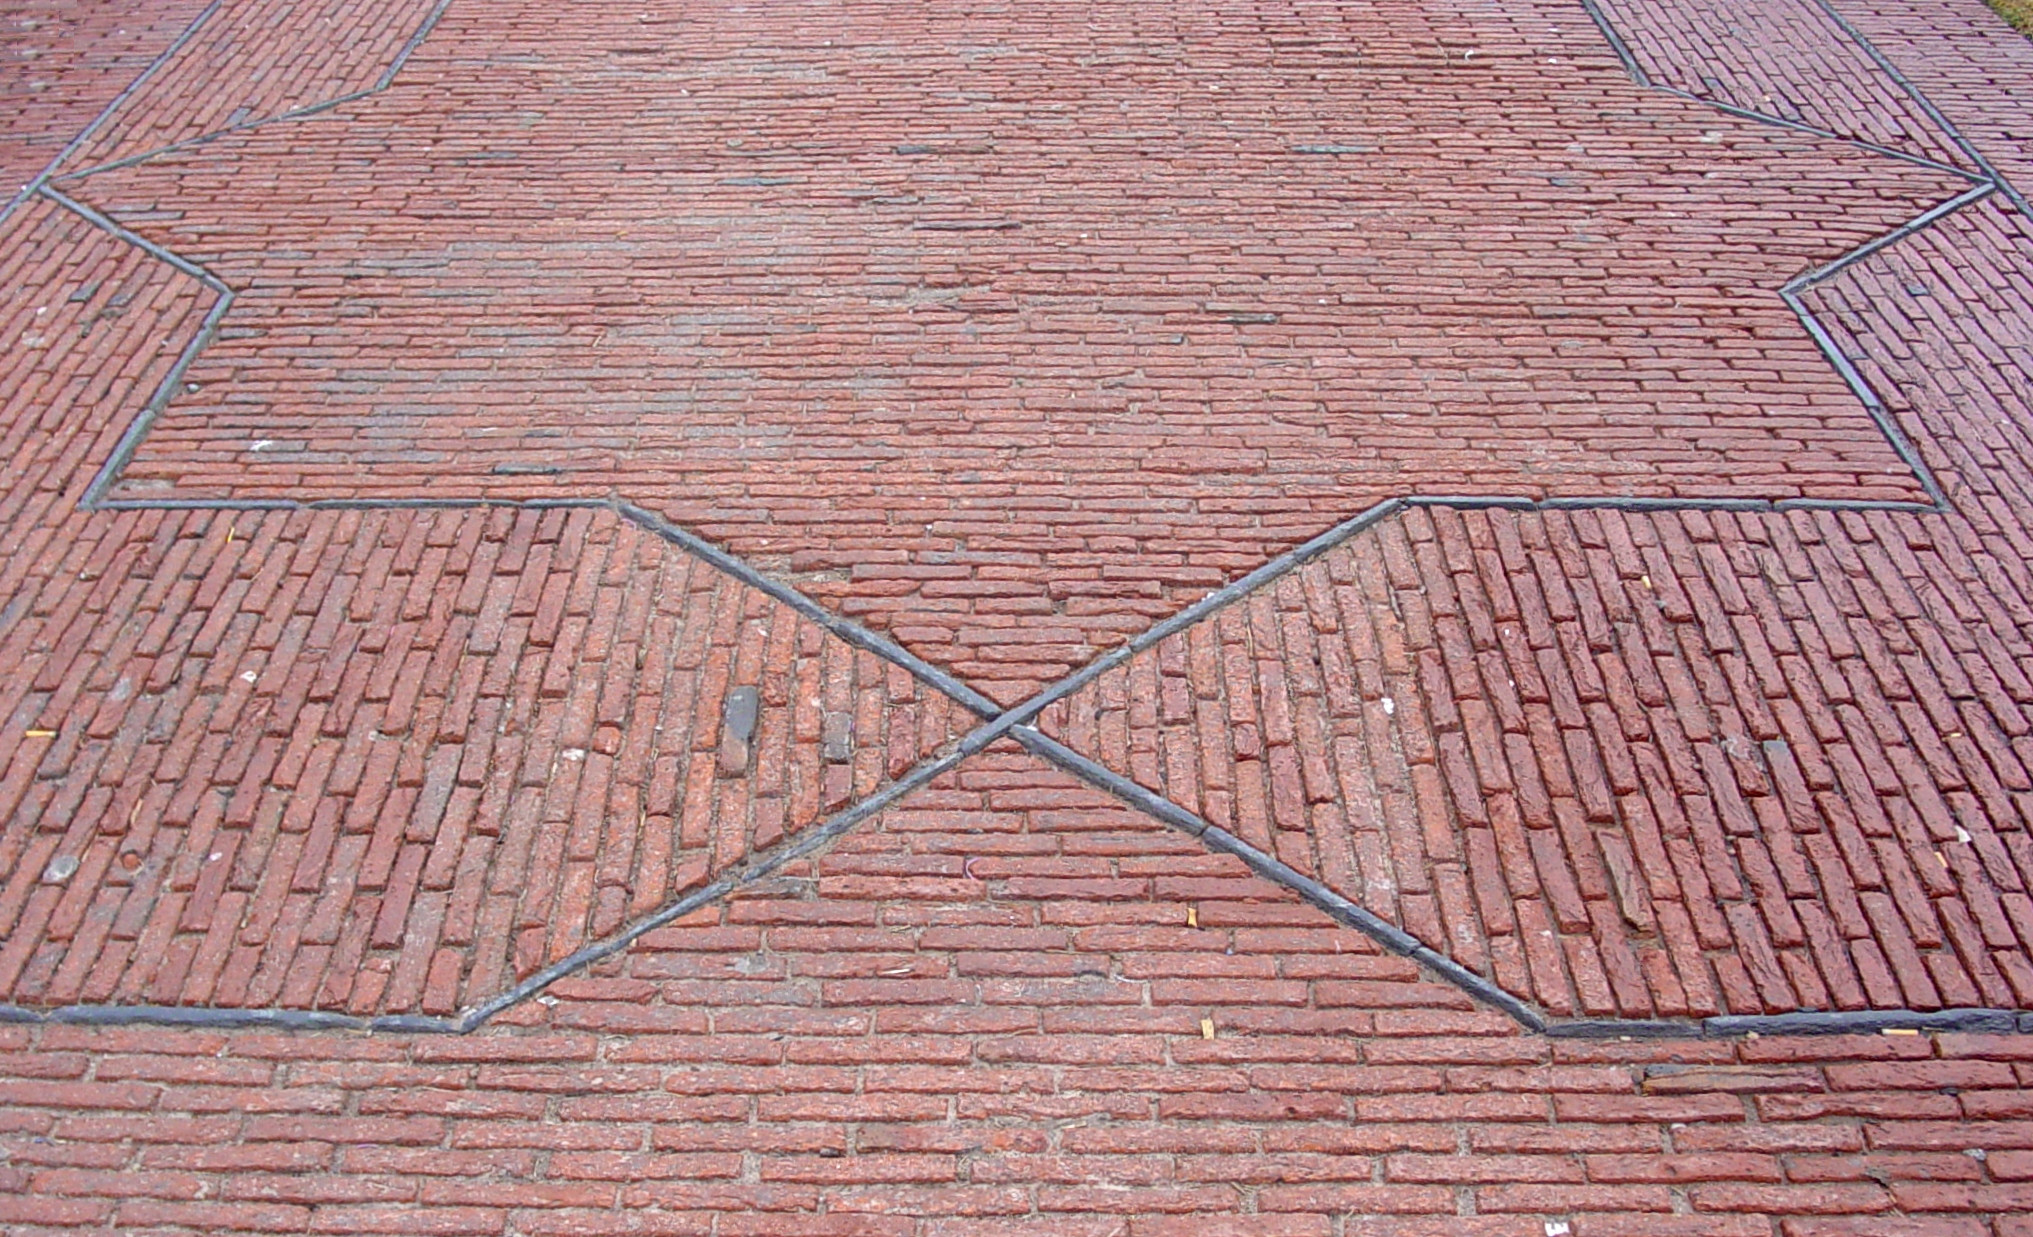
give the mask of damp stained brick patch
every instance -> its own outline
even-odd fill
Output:
[[[1974,1],[1850,3],[1230,6],[963,14],[839,5],[829,26],[715,12],[221,3],[200,11],[5,6],[22,180],[84,138],[0,223],[5,503],[0,505],[0,915],[0,1117],[0,1225],[39,1231],[1165,1234],[1230,1224],[1268,1233],[2029,1237],[2032,1069],[2025,1030],[2033,719],[2025,220],[2021,41]],[[1366,200],[1472,240],[1395,321],[1442,389],[1352,387],[1347,342],[1278,298],[1325,282],[1402,293],[1426,233],[1344,227]],[[1084,178],[1111,205],[1110,267],[1056,236],[1037,207]],[[1604,343],[1486,365],[1504,305],[1574,306],[1530,324]],[[1135,635],[1332,526],[1351,533],[1160,636]],[[1796,289],[1798,320],[1775,289],[1960,193],[1988,195]],[[280,1012],[399,1015],[370,1036],[246,1028]],[[557,144],[560,191],[595,173],[605,194],[528,198],[543,179],[498,165]],[[1362,440],[1395,400],[1461,435]],[[674,273],[766,307],[665,301]],[[236,295],[225,302],[136,239],[203,261]],[[611,117],[640,115],[627,151],[685,151],[684,164],[616,158]],[[216,1018],[211,1030],[72,1026],[82,1018]],[[462,396],[544,393],[467,421]],[[1460,214],[1447,175],[1508,209]],[[1490,271],[1559,296],[1505,301]],[[1113,672],[1061,679],[1112,645]],[[806,598],[895,635],[932,666]]]

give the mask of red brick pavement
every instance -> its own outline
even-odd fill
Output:
[[[217,135],[307,113],[375,89],[405,62],[408,45],[429,28],[443,0],[327,0],[320,4],[269,0],[265,3],[235,3],[197,29],[189,45],[144,84],[135,103],[71,155],[64,165],[65,174],[75,174]]]
[[[2004,647],[1960,632],[1961,658],[1941,639],[1938,616],[2000,601],[1957,545],[1934,541],[1925,517],[1737,514],[1461,513],[1418,510],[1143,655],[1072,700],[1050,726],[1060,737],[1301,868],[1554,1013],[1628,1016],[2033,1005],[2033,853],[2019,799],[2030,788],[2015,748],[2029,686]]]
[[[0,58],[8,66],[0,76],[8,118],[5,143],[0,145],[0,185],[8,196],[46,168],[122,90],[167,49],[204,6],[195,0],[153,4],[94,4],[79,0],[46,0],[42,3],[8,3],[0,29]]]
[[[1989,1038],[1780,1040],[1687,1047],[1559,1045],[1450,1026],[1445,1033],[1367,1033],[1324,1062],[1319,1035],[1171,1032],[1162,1017],[1106,1018],[1106,1007],[989,1003],[948,1010],[740,1004],[691,1006],[693,1022],[670,1034],[613,1037],[569,1027],[451,1042],[65,1028],[0,1028],[8,1059],[30,1069],[6,1084],[9,1161],[0,1212],[17,1232],[597,1233],[1050,1234],[1472,1234],[1482,1237],[1713,1235],[1720,1237],[2023,1237],[2029,1185],[2023,1062],[2015,1042]],[[599,1008],[566,999],[552,1012]]]
[[[10,1018],[65,1003],[452,1015],[730,872],[744,882],[459,1035],[0,1026],[0,1225],[9,1231],[1158,1233],[2029,1234],[2028,1050],[2017,1037],[1950,1034],[1580,1040],[1537,1035],[1270,881],[1008,745],[954,747],[976,709],[610,495],[642,501],[1010,702],[1380,497],[1421,493],[1676,500],[1662,511],[1407,509],[1135,657],[1043,716],[1048,732],[1297,867],[1552,1018],[2033,1007],[2032,577],[2027,571],[2028,239],[2006,191],[1799,293],[1883,408],[1862,405],[1772,290],[1970,185],[1966,172],[2024,167],[2023,42],[1974,4],[1603,5],[1640,72],[1659,84],[1938,162],[1908,162],[1634,86],[1584,11],[1561,4],[827,12],[448,8],[378,6],[224,4],[74,152],[54,186],[214,271],[233,302],[44,196],[0,224],[7,499],[0,565],[0,977]],[[193,10],[45,15],[15,6],[9,91],[57,81],[9,126],[28,177],[179,32]],[[1935,479],[1947,510],[1687,511],[1693,498],[1927,501]],[[87,488],[155,393],[166,404],[110,493],[155,509],[95,510]],[[758,689],[754,750],[726,743],[727,690]],[[368,500],[353,509],[224,509],[274,498]]]
[[[16,743],[4,780],[12,877],[1,905],[0,992],[32,1005],[111,1001],[451,1012],[651,911],[742,857],[845,806],[948,740],[949,704],[897,670],[605,511],[131,513],[96,523],[105,540],[78,553],[83,575],[105,582],[48,650],[14,647],[6,715],[55,735]],[[723,701],[740,686],[758,692],[753,741],[722,752]],[[76,878],[54,882],[43,875],[58,854],[80,861]]]
[[[1175,6],[1092,23],[1045,7],[974,18],[962,40],[937,11],[846,4],[774,16],[721,8],[647,24],[632,10],[581,8],[565,28],[494,8],[452,11],[405,70],[405,86],[313,122],[264,128],[66,186],[236,287],[234,317],[125,471],[115,496],[331,497],[625,494],[750,555],[847,575],[826,597],[1013,703],[1126,633],[1317,531],[1328,513],[1401,491],[1921,499],[1925,493],[1769,290],[1968,187],[1953,177],[1735,118],[1630,83],[1591,25],[1400,4],[1335,6],[1290,30]]]
[[[1019,758],[993,756],[775,883],[650,935],[635,950],[473,1037],[226,1034],[164,1029],[0,1028],[5,1160],[0,1215],[23,1231],[586,1233],[1112,1234],[1220,1231],[1316,1234],[1788,1234],[2023,1234],[2033,1135],[2026,1099],[2030,1049],[2022,1037],[1884,1035],[1669,1043],[1559,1041],[1525,1034],[1232,864]]]
[[[1322,879],[1505,986],[1563,1014],[1662,1014],[2026,1004],[2033,993],[2033,844],[2027,832],[2028,577],[2024,571],[2026,348],[2032,342],[2022,217],[1987,204],[1855,266],[1814,291],[1817,305],[1913,437],[1956,508],[1946,515],[1687,513],[1413,513],[1138,658],[1050,717],[1060,737]]]

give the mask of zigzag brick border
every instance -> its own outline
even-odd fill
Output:
[[[2033,1034],[2033,1011],[1995,1009],[1895,1010],[1720,1016],[1697,1020],[1548,1019],[1532,1006],[1333,890],[1190,811],[1046,736],[1031,725],[1042,711],[1140,653],[1408,508],[1658,511],[1898,511],[1941,515],[1952,508],[1934,476],[1875,392],[1800,297],[1805,290],[1995,193],[2029,215],[2028,202],[1891,61],[1826,0],[1813,0],[1937,124],[1980,173],[1805,124],[1719,102],[1654,82],[1594,0],[1579,1],[1636,84],[1743,118],[1830,140],[1968,179],[1971,188],[1779,288],[1778,293],[1929,495],[1931,503],[1810,499],[1671,499],[1410,495],[1383,500],[1208,595],[1006,710],[963,681],[645,508],[617,500],[560,499],[519,502],[412,499],[356,500],[124,500],[105,497],[234,302],[231,286],[202,266],[151,242],[54,187],[262,125],[304,119],[389,88],[452,2],[439,0],[373,87],[72,173],[59,173],[62,164],[99,130],[212,19],[224,0],[213,0],[183,33],[3,208],[1,224],[29,197],[40,196],[200,282],[217,297],[198,330],[90,482],[79,504],[84,509],[308,510],[506,507],[603,509],[648,529],[694,557],[785,604],[850,644],[884,659],[983,718],[982,724],[873,794],[643,917],[452,1018],[409,1015],[357,1016],[315,1010],[76,1004],[47,1010],[0,1004],[0,1022],[466,1034],[573,973],[624,950],[642,935],[749,886],[811,854],[1005,737],[1096,788],[1242,862],[1253,871],[1536,1033],[1563,1038],[1691,1038],[1775,1034],[1875,1033],[1890,1029]]]

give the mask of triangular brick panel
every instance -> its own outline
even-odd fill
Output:
[[[1020,1106],[1077,1085],[1076,1077],[1041,1086],[1062,1067],[1142,1070],[1159,1064],[1078,1055],[1112,1033],[1145,1030],[1189,1037],[1194,1055],[1221,1053],[1222,1035],[1337,1036],[1395,1028],[1397,1033],[1503,1034],[1507,1018],[1476,1007],[1462,994],[1242,867],[1017,750],[997,748],[908,797],[814,858],[655,933],[581,981],[565,981],[559,995],[613,998],[611,1020],[579,1012],[589,1030],[650,1030],[657,1018],[757,1019],[784,1028],[831,1019],[843,1025],[843,1058],[875,1015],[891,1030],[906,1019],[927,1036],[1001,1028],[1012,1073],[990,1084]],[[967,1095],[962,1107],[999,1102]]]
[[[2017,610],[2015,594],[1989,594],[1938,517],[1463,513],[1415,510],[1137,658],[1048,718],[1059,737],[1254,842],[1553,1013],[1639,1017],[1843,1009],[2033,1004],[2033,851],[2021,802],[2030,783],[2017,750],[2032,692],[2016,647],[1974,628],[1958,647],[1943,642],[1933,616],[1959,609]]]
[[[0,989],[14,1003],[113,1002],[443,1012],[480,1000],[862,796],[947,741],[958,707],[745,585],[606,511],[494,509],[355,512],[125,512],[92,521],[96,548],[81,579],[54,578],[14,624],[23,673],[10,682],[0,761],[5,828]],[[755,691],[753,738],[744,747],[725,733],[731,693]]]
[[[1553,1013],[1626,1016],[2033,1004],[2033,851],[2026,741],[2033,698],[2033,584],[2022,539],[2033,438],[2026,426],[2033,305],[2017,271],[2024,221],[1987,203],[1874,255],[1806,294],[1950,494],[1950,513],[1407,512],[1130,663],[1047,720],[1065,741],[1239,833]]]

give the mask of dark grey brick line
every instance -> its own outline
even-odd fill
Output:
[[[79,500],[83,509],[92,510],[123,470],[164,409],[169,405],[190,366],[215,337],[219,326],[235,301],[235,294],[225,281],[205,268],[132,232],[97,210],[71,198],[45,183],[37,189],[39,195],[195,280],[214,293],[216,299],[197,330],[178,355],[142,409],[127,426]]]
[[[1982,153],[1915,83],[1903,73],[1893,61],[1838,10],[1831,0],[1811,0],[1895,82],[1900,86],[1941,130],[1982,172],[1996,186],[2021,214],[2033,216],[2033,207],[2024,196]]]
[[[143,163],[163,155],[205,145],[224,137],[279,123],[307,119],[359,100],[384,92],[392,86],[398,74],[433,30],[449,7],[451,0],[439,0],[393,58],[390,65],[373,86],[314,103],[293,108],[276,115],[245,121],[143,152],[71,172],[55,173],[55,162],[47,179],[63,182],[80,181],[93,176]],[[67,157],[82,142],[82,138],[58,158]],[[223,0],[214,0],[213,9]]]
[[[214,15],[224,0],[211,0],[184,30],[73,138],[58,153],[43,170],[17,191],[0,210],[0,224],[4,224],[19,206],[37,193],[51,180],[62,163],[92,138],[141,87],[176,56]]]
[[[1041,712],[1127,660],[1410,506],[1497,507],[1521,511],[1599,508],[1628,511],[1948,510],[1939,485],[1874,393],[1797,294],[2001,188],[2017,203],[2018,195],[1874,46],[1830,8],[1831,14],[1989,174],[1989,179],[1825,265],[1795,277],[1779,293],[1933,499],[1933,504],[1813,499],[1651,499],[1613,496],[1538,500],[1505,496],[1412,495],[1384,500],[1204,597],[1007,711],[955,677],[643,507],[618,501],[565,499],[518,502],[412,499],[350,500],[133,500],[104,498],[232,303],[232,290],[217,276],[51,188],[45,172],[0,217],[34,191],[202,282],[221,298],[86,491],[84,509],[389,509],[494,505],[608,508],[777,599],[854,645],[889,661],[987,720],[941,756],[927,759],[885,788],[603,941],[588,946],[453,1020],[398,1015],[365,1019],[317,1011],[188,1009],[150,1006],[73,1006],[45,1013],[0,1005],[0,1020],[158,1021],[154,1014],[173,1010],[177,1022],[218,1015],[209,1025],[283,1025],[296,1018],[306,1027],[466,1032],[566,975],[620,951],[641,935],[808,855],[1004,736],[1171,826],[1184,828],[1273,881],[1518,1020],[1527,1029],[1575,1037],[1600,1024],[1608,1035],[1744,1033],[1720,1028],[1749,1025],[1741,1016],[1699,1023],[1586,1020],[1552,1024],[1530,1006],[1328,888],[1183,808],[1050,739],[1029,725]],[[1975,179],[1962,169],[1654,84],[1593,0],[1582,2],[1636,83],[1742,117],[1820,136]],[[386,88],[445,13],[450,0],[440,0],[375,88],[162,148],[175,149],[262,124],[304,118]],[[197,22],[65,151],[73,152],[197,31]],[[156,156],[157,151],[67,176],[72,180]],[[1867,1011],[1871,1017],[1930,1018],[1926,1013]],[[1975,1011],[1986,1018],[2019,1017],[2010,1011]],[[1812,1016],[1847,1025],[1840,1013]]]

